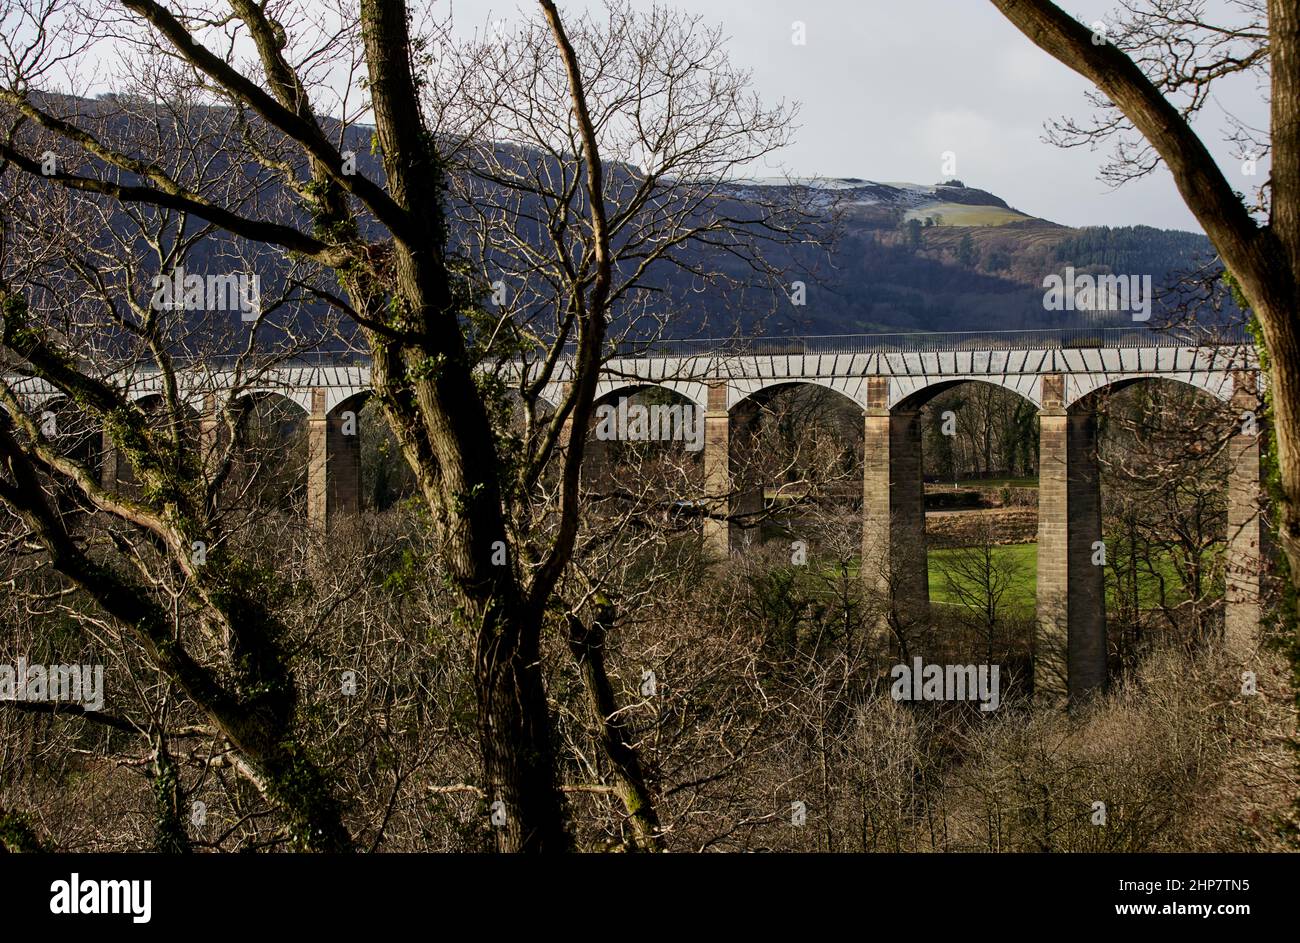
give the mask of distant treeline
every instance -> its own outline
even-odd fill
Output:
[[[1072,264],[1077,267],[1104,266],[1116,273],[1133,274],[1151,274],[1158,283],[1160,276],[1175,272],[1187,271],[1209,262],[1215,255],[1208,239],[1203,235],[1181,231],[1161,230],[1146,226],[1088,227],[1077,230],[1056,247],[1054,257],[1061,264]]]

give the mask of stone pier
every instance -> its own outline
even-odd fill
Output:
[[[1107,676],[1107,648],[1102,547],[1100,484],[1097,460],[1095,413],[1085,403],[1068,410],[1064,404],[1064,377],[1055,374],[1042,377],[1040,423],[1039,516],[1036,632],[1034,642],[1034,697],[1049,704],[1079,703],[1091,693],[1105,688]]]
[[[100,455],[100,486],[110,491],[117,491],[127,472],[126,467],[127,463],[108,433],[105,431],[100,433],[101,438]]]
[[[228,439],[224,425],[217,413],[216,396],[207,393],[202,399],[202,409],[198,422],[198,434],[197,443],[200,465],[209,481],[214,473],[222,452],[222,447]]]
[[[1232,657],[1245,661],[1257,647],[1259,622],[1262,614],[1262,594],[1265,585],[1262,570],[1267,554],[1268,527],[1265,520],[1261,482],[1261,444],[1265,433],[1254,374],[1237,373],[1231,403],[1236,431],[1228,443],[1227,547],[1225,561],[1226,582],[1224,620],[1225,644]]]
[[[716,557],[727,558],[753,537],[753,512],[763,509],[762,476],[746,465],[751,448],[747,426],[768,390],[800,383],[834,390],[864,411],[863,579],[896,610],[921,620],[930,618],[919,405],[956,383],[986,382],[1022,397],[1040,411],[1040,452],[1037,609],[1034,642],[1034,692],[1046,703],[1078,702],[1106,686],[1107,651],[1101,518],[1094,397],[1107,389],[1150,380],[1179,381],[1232,408],[1237,425],[1230,433],[1225,633],[1229,649],[1247,656],[1254,650],[1268,586],[1261,572],[1270,556],[1260,477],[1262,423],[1258,416],[1258,357],[1249,341],[1194,344],[1137,328],[1106,328],[1081,336],[1053,331],[998,332],[984,345],[978,335],[853,336],[765,339],[749,349],[726,342],[669,342],[603,364],[596,395],[604,401],[651,386],[674,394],[704,413],[703,503],[712,516],[702,524],[706,545]],[[359,440],[348,420],[370,388],[370,367],[363,363],[285,364],[260,374],[255,389],[239,372],[202,370],[179,376],[179,397],[199,419],[199,446],[206,457],[225,439],[213,409],[219,395],[278,395],[298,405],[309,419],[308,518],[317,526],[360,508]],[[521,361],[503,372],[514,381],[548,370],[541,393],[548,402],[559,403],[574,375],[571,361],[545,365]],[[38,379],[15,376],[11,383],[27,410],[37,415],[62,400],[60,391]],[[134,399],[163,394],[162,377],[133,370],[119,379]],[[599,491],[606,463],[597,444],[583,467],[585,487]],[[106,442],[101,476],[106,485],[121,481],[128,469]]]
[[[714,556],[724,559],[730,556],[732,545],[732,523],[725,517],[731,513],[732,486],[730,464],[730,417],[727,406],[727,385],[721,381],[708,385],[708,401],[705,415],[704,468],[706,510],[710,516],[705,519],[703,529],[705,546]]]
[[[864,424],[863,531],[862,577],[894,615],[907,625],[929,617],[928,570],[922,466],[922,432],[918,408],[888,408],[888,379],[869,377]]]
[[[332,411],[327,411],[327,389],[312,389],[312,412],[308,420],[307,518],[312,525],[324,528],[336,515],[357,513],[360,506],[360,476],[359,401],[349,400]]]

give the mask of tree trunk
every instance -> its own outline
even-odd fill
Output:
[[[526,606],[515,559],[496,566],[497,549],[509,546],[492,424],[477,390],[457,312],[464,302],[447,270],[443,213],[443,174],[431,133],[424,127],[416,81],[411,70],[406,4],[385,0],[362,0],[360,11],[372,106],[390,195],[404,215],[407,232],[393,234],[394,288],[399,305],[393,323],[403,331],[399,341],[371,333],[375,356],[372,378],[394,430],[416,474],[442,536],[446,561],[466,618],[477,633],[475,680],[484,787],[498,851],[560,851],[569,848],[564,801],[557,788],[549,713],[540,663],[539,642],[545,599]],[[363,305],[367,288],[354,280],[349,289]]]
[[[598,740],[616,778],[615,791],[624,805],[633,833],[636,849],[648,851],[661,851],[660,824],[637,753],[630,743],[628,727],[619,715],[616,699],[605,668],[604,653],[608,610],[598,613],[589,626],[576,617],[569,618],[569,645],[582,675],[587,698],[589,716],[597,731]]]
[[[519,631],[518,622],[493,608],[486,616],[479,637],[475,676],[485,795],[498,852],[551,852],[572,850],[565,803],[557,787],[551,728],[539,654],[535,641],[540,632]]]
[[[1291,587],[1300,590],[1300,328],[1296,321],[1300,276],[1300,9],[1293,0],[1268,0],[1272,164],[1270,217],[1267,226],[1259,226],[1189,123],[1125,52],[1108,43],[1094,43],[1091,30],[1048,0],[991,0],[1032,42],[1095,84],[1141,133],[1165,162],[1183,199],[1206,232],[1260,324],[1270,363],[1269,380],[1277,448],[1279,539],[1289,564]]]
[[[1300,589],[1300,333],[1297,329],[1296,313],[1300,308],[1300,60],[1300,9],[1293,0],[1269,0],[1269,48],[1272,78],[1270,129],[1273,159],[1271,178],[1272,200],[1269,231],[1275,238],[1266,259],[1267,284],[1241,285],[1262,326],[1270,360],[1269,380],[1277,447],[1278,483],[1281,489],[1278,527],[1280,543],[1288,561],[1292,588]]]

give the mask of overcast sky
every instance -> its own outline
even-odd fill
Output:
[[[796,100],[802,104],[797,142],[783,154],[784,165],[797,176],[841,176],[931,184],[941,179],[941,153],[952,150],[957,156],[957,176],[968,185],[992,191],[1022,211],[1069,225],[1146,225],[1199,230],[1166,172],[1113,191],[1097,177],[1105,154],[1081,148],[1063,150],[1043,142],[1045,121],[1066,115],[1087,118],[1086,82],[1030,43],[984,0],[665,0],[724,26],[733,62],[752,70],[756,87],[766,98]],[[1221,88],[1198,127],[1236,187],[1245,192],[1267,175],[1245,178],[1228,145],[1221,143],[1225,109],[1266,128],[1267,106],[1252,79]],[[457,31],[535,9],[515,0],[454,0],[453,9]],[[1065,9],[1088,23],[1104,17],[1115,3],[1065,0]],[[806,45],[796,46],[791,39],[794,21],[806,24]],[[569,0],[560,5],[570,11],[601,4]]]

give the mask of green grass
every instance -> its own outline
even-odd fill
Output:
[[[996,559],[1013,569],[1013,581],[1002,600],[1002,604],[1008,611],[1031,615],[1035,607],[1036,595],[1037,543],[993,547]],[[944,561],[959,551],[948,549],[935,549],[928,553],[930,599],[937,604],[959,605],[956,595],[950,591],[944,576]],[[1138,576],[1139,604],[1141,608],[1153,608],[1159,603],[1159,581],[1156,575],[1140,572]],[[1156,571],[1164,578],[1171,604],[1181,600],[1178,592],[1179,582],[1172,562],[1167,555],[1156,560]],[[1108,598],[1113,595],[1110,578],[1113,574],[1108,570],[1107,588]]]
[[[1037,545],[1032,543],[993,547],[993,551],[998,567],[1005,565],[1013,569],[1013,582],[1002,599],[1001,605],[1009,611],[1031,614],[1035,606],[1036,581]],[[928,552],[930,598],[933,603],[959,605],[958,597],[950,589],[944,575],[944,562],[960,552],[952,549],[939,549]]]
[[[946,202],[936,202],[921,206],[908,212],[905,218],[924,221],[926,217],[942,217],[938,225],[946,227],[998,226],[1027,219],[1026,215],[998,206],[957,204]]]

